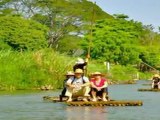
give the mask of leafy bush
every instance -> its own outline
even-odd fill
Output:
[[[148,72],[140,72],[139,75],[139,79],[144,80],[148,80],[152,78],[153,74]]]
[[[47,36],[47,32],[48,28],[46,26],[42,25],[39,23],[32,20],[27,20],[20,17],[4,16],[5,17],[0,17],[0,40],[3,44],[0,45],[0,48],[1,50],[4,49],[12,48],[14,50],[31,50],[43,48],[47,46],[47,42],[46,38]]]
[[[117,65],[112,67],[111,66],[111,71],[112,77],[110,78],[114,81],[125,81],[132,80],[136,78],[138,72],[136,68],[134,68],[131,66],[130,65],[126,66]]]

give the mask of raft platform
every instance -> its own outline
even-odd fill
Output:
[[[160,92],[160,89],[155,89],[149,88],[147,89],[138,89],[138,91],[145,92],[145,91],[148,92],[146,91],[155,92]]]
[[[45,96],[44,95],[43,100],[47,101],[45,100],[49,101],[54,102],[64,102],[69,106],[142,106],[143,104],[143,102],[139,100],[115,100],[103,101],[99,101],[95,102],[91,101],[86,102],[79,100],[78,101],[66,102],[67,98],[63,98],[63,99],[64,100],[60,101],[59,97],[55,97]]]
[[[61,99],[60,101],[60,97],[53,97],[49,96],[45,96],[44,95],[43,100],[53,102],[66,102],[67,101],[67,97],[63,97],[62,101]]]
[[[146,82],[146,84],[142,84],[142,85],[147,86],[151,86],[153,84],[149,83],[147,84]]]

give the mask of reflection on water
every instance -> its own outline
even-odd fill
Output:
[[[150,86],[145,86],[141,84],[148,83],[150,82],[146,81],[139,81],[138,84],[130,85],[113,85],[109,87],[109,95],[111,99],[118,100],[142,100],[144,104],[142,105],[144,106],[126,107],[107,107],[109,106],[101,107],[92,107],[88,106],[84,107],[76,107],[68,106],[64,103],[55,103],[47,102],[42,100],[42,97],[47,95],[52,96],[58,96],[60,91],[42,91],[38,92],[38,91],[34,92],[28,91],[30,92],[8,93],[0,93],[0,120],[142,120],[140,119],[149,120],[160,120],[160,114],[159,116],[160,107],[159,103],[160,99],[160,92],[141,92],[137,91],[139,87],[140,88],[147,88]]]
[[[104,107],[74,107],[68,106],[70,107],[66,107],[66,111],[67,117],[66,115],[67,120],[107,120],[107,109]]]

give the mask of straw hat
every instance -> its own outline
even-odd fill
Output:
[[[160,78],[159,74],[156,74],[152,77],[156,77]]]
[[[67,76],[74,76],[74,73],[72,71],[68,71],[66,75]]]
[[[99,76],[103,75],[99,72],[94,72],[93,75],[101,75]]]
[[[76,68],[75,73],[83,73],[83,70],[81,69],[77,69]]]
[[[84,60],[82,58],[78,58],[76,62],[76,64],[84,64]]]

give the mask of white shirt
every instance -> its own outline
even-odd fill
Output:
[[[89,82],[89,79],[87,77],[83,76],[84,77],[78,78],[72,77],[68,79],[66,83],[68,84],[72,84],[76,86],[74,89],[77,91],[81,89],[81,85],[83,85],[85,83]]]

